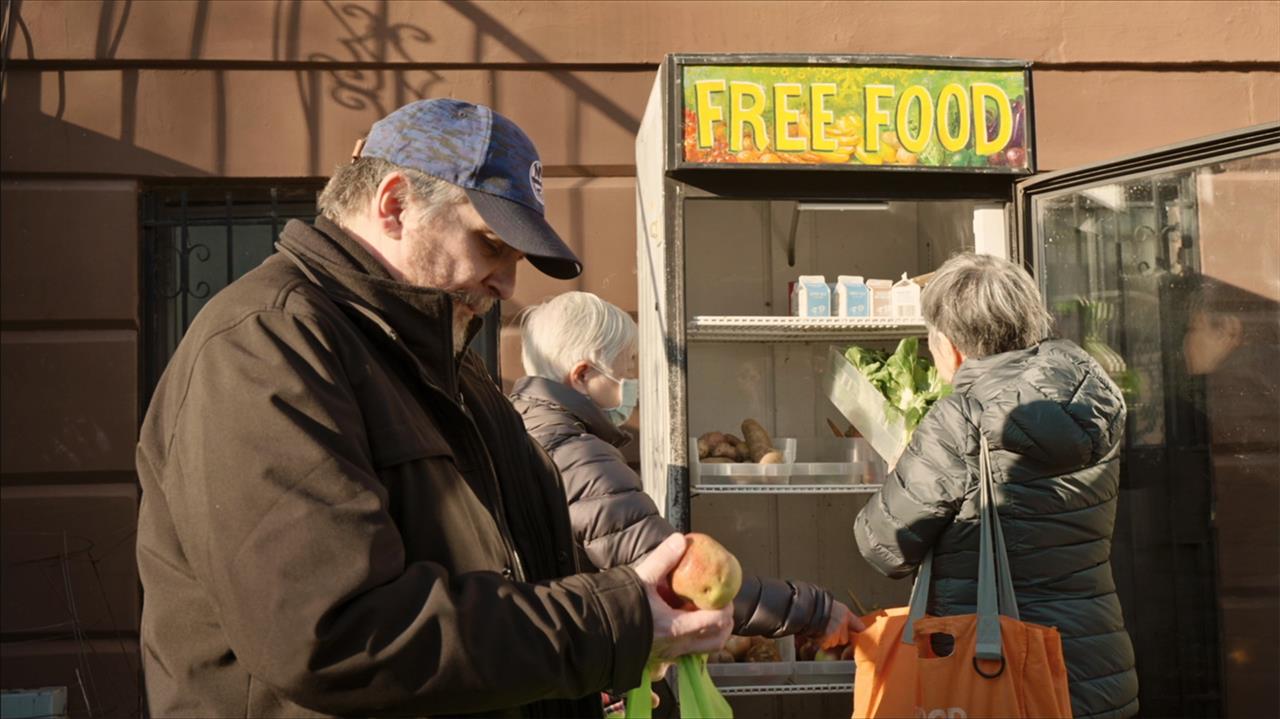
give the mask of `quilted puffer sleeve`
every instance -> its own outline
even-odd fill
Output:
[[[734,601],[734,634],[745,636],[758,635],[776,637],[798,634],[818,635],[824,631],[831,612],[833,599],[829,592],[808,582],[753,576],[744,578],[742,587]]]
[[[971,481],[966,456],[972,455],[970,433],[976,438],[976,431],[966,418],[960,398],[953,396],[935,405],[918,426],[910,442],[879,492],[870,499],[855,521],[854,534],[863,557],[880,571],[893,579],[907,576],[918,566],[939,535],[956,515]]]
[[[676,530],[660,514],[656,505],[644,490],[639,476],[626,463],[620,452],[602,440],[590,435],[583,435],[558,445],[551,453],[561,473],[569,503],[570,517],[575,538],[595,567],[603,569],[629,564],[639,560]]]

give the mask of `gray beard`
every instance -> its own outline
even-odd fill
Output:
[[[468,312],[460,312],[455,309],[452,325],[453,333],[454,356],[460,356],[465,349],[468,329],[473,318],[482,318],[492,307],[495,301],[492,296],[486,293],[474,292],[452,292],[451,295],[454,305],[466,304],[476,311],[474,315]]]
[[[455,357],[460,356],[466,348],[465,345],[467,338],[467,331],[470,324],[470,316],[468,315],[466,319],[460,316],[455,315],[453,322],[453,348]]]

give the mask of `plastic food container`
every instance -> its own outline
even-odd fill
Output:
[[[892,296],[893,281],[885,279],[869,279],[864,282],[869,289],[871,304],[871,316],[879,319],[892,320],[894,315]]]
[[[898,321],[921,321],[921,287],[903,273],[901,280],[893,285],[891,292],[891,299],[893,307],[893,318]]]
[[[774,438],[774,446],[783,453],[784,462],[780,464],[760,464],[749,462],[721,463],[706,463],[698,458],[697,437],[690,437],[689,456],[691,478],[694,486],[737,484],[763,484],[784,485],[788,483],[796,456],[796,440],[792,438]]]
[[[801,275],[793,286],[794,298],[792,303],[794,314],[801,317],[830,317],[832,296],[830,286],[826,283],[824,275]]]
[[[724,663],[711,663],[707,665],[709,674],[716,685],[722,687],[809,685],[836,684],[846,685],[854,682],[855,661],[795,661],[794,637],[785,637],[777,640],[782,661],[758,663],[746,662]]]
[[[775,447],[783,453],[784,463],[765,465],[748,462],[732,463],[709,463],[697,458],[697,437],[691,437],[689,447],[690,466],[693,486],[753,485],[831,486],[881,483],[886,474],[884,462],[865,439],[824,437],[816,438],[774,438]]]
[[[869,318],[871,314],[871,297],[870,290],[864,282],[862,276],[839,275],[835,292],[835,315],[840,317],[853,318]]]

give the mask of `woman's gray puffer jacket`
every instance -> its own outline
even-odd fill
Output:
[[[574,538],[592,565],[601,570],[638,561],[675,531],[644,491],[640,478],[626,463],[618,448],[631,440],[629,434],[614,425],[590,399],[564,384],[537,377],[525,377],[516,383],[511,399],[531,436],[550,454],[561,474],[567,497]],[[745,636],[760,635],[777,637],[794,634],[820,634],[825,628],[832,606],[832,597],[825,590],[806,582],[747,576],[734,603],[735,634]]]
[[[858,515],[854,534],[864,557],[888,576],[905,577],[915,569],[930,548],[935,549],[929,613],[941,616],[975,612],[979,534],[977,509],[979,432],[990,446],[996,500],[1022,621],[1057,627],[1062,635],[1073,712],[1076,717],[1129,717],[1138,711],[1138,684],[1131,641],[1125,630],[1110,564],[1111,540],[1115,523],[1125,406],[1119,389],[1084,351],[1069,341],[1051,340],[1032,348],[965,361],[954,378],[955,393],[935,405],[922,421],[886,484]]]

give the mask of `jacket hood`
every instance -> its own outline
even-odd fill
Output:
[[[534,404],[548,405],[552,408],[569,415],[584,427],[586,431],[616,447],[623,447],[632,440],[630,434],[613,424],[599,407],[588,397],[562,383],[540,377],[528,376],[515,382],[511,396],[519,409],[523,403],[518,400]],[[536,434],[534,427],[529,427],[530,434]]]
[[[977,402],[979,414],[972,417],[993,447],[1012,451],[1046,469],[1066,472],[1093,464],[1112,452],[1121,440],[1125,417],[1125,407],[1121,391],[1102,369],[1084,350],[1067,340],[1048,340],[1030,348],[965,361],[953,379],[957,396]]]

